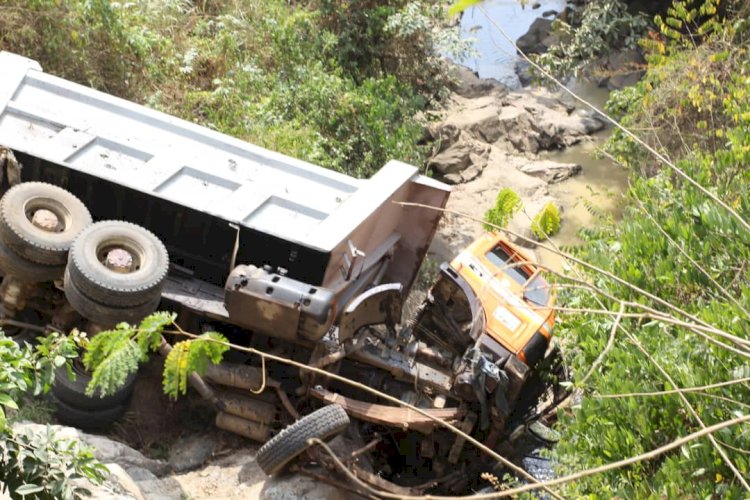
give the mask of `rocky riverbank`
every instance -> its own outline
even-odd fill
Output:
[[[552,201],[564,212],[569,201],[556,199],[547,187],[579,174],[583,168],[580,164],[558,162],[540,157],[540,153],[564,149],[590,139],[591,135],[603,129],[605,123],[590,110],[578,107],[558,93],[539,87],[529,87],[511,90],[499,82],[483,80],[466,68],[458,67],[459,85],[445,108],[427,128],[427,134],[435,145],[435,153],[428,164],[438,177],[455,186],[447,208],[481,219],[485,211],[493,205],[497,193],[504,187],[512,188],[521,198],[524,208],[510,223],[510,229],[530,236],[530,219],[548,202]],[[444,218],[433,252],[436,258],[448,259],[482,232],[481,225],[449,213]]]

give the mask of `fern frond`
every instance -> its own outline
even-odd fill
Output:
[[[137,343],[130,336],[124,337],[113,343],[106,356],[92,372],[92,378],[86,389],[87,396],[93,396],[98,388],[100,397],[113,394],[125,385],[128,376],[138,370],[141,353]],[[99,334],[92,339],[92,343],[98,338]],[[121,334],[124,332],[116,332]]]
[[[86,351],[83,358],[83,362],[86,369],[90,371],[94,371],[110,356],[115,352],[125,347],[135,333],[135,329],[126,323],[121,323],[113,330],[101,332],[89,340]]]
[[[181,394],[185,394],[187,390],[187,379],[189,372],[189,353],[192,340],[185,340],[175,344],[166,359],[163,375],[163,389],[165,394],[175,399]]]
[[[176,317],[176,313],[166,312],[154,312],[142,320],[138,328],[137,335],[137,342],[144,359],[147,357],[149,351],[157,351],[162,342],[162,333],[165,327],[174,323]]]
[[[206,332],[199,337],[189,340],[182,341],[174,345],[165,362],[165,368],[163,374],[163,386],[165,394],[171,397],[176,398],[187,391],[187,379],[190,374],[195,373],[204,375],[210,363],[217,364],[221,362],[224,353],[229,349],[228,340],[218,332]]]
[[[510,221],[515,214],[522,206],[522,202],[518,194],[509,188],[503,188],[497,195],[494,207],[490,209],[485,213],[484,220],[484,228],[488,231],[496,231],[498,227],[505,227]]]

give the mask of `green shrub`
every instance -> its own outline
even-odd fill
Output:
[[[503,188],[498,194],[496,198],[495,205],[490,209],[485,212],[484,219],[484,225],[485,230],[493,232],[500,228],[504,228],[510,221],[515,214],[522,206],[522,202],[519,196],[510,188]]]
[[[576,250],[577,256],[685,311],[680,317],[693,319],[747,344],[750,301],[750,232],[738,220],[684,178],[688,177],[710,190],[746,220],[750,219],[750,171],[747,167],[750,148],[750,88],[747,41],[737,37],[732,19],[706,31],[701,44],[692,44],[692,34],[681,34],[680,18],[686,22],[694,15],[679,7],[671,12],[665,36],[653,38],[647,74],[639,85],[615,96],[611,108],[644,140],[657,147],[681,169],[682,175],[650,158],[649,168],[643,168],[645,154],[631,139],[615,133],[608,146],[617,159],[642,175],[634,175],[626,196],[629,203],[621,220],[581,233],[586,242]],[[703,386],[750,376],[746,356],[709,341],[696,332],[664,321],[622,318],[613,348],[583,385],[580,381],[607,344],[614,321],[612,316],[588,313],[566,314],[558,326],[576,382],[585,393],[578,406],[561,413],[562,438],[555,452],[563,474],[607,464],[661,446],[698,429],[701,424],[713,425],[747,411],[743,402],[750,398],[749,386],[738,383],[710,391],[685,393],[697,419],[677,394],[607,398],[597,396]],[[565,497],[674,498],[744,498],[748,495],[713,444],[704,438],[656,459],[570,483],[564,492]],[[745,425],[721,430],[715,437],[742,477],[750,477],[750,436]],[[603,289],[607,296],[672,313],[667,305],[592,271],[585,278]],[[607,299],[595,300],[589,290],[563,289],[559,298],[565,307],[619,310],[619,302]],[[716,2],[681,2],[694,10]],[[634,306],[625,312],[641,312]]]
[[[531,227],[532,233],[540,240],[544,240],[558,232],[560,227],[560,213],[558,207],[552,202],[548,202],[533,219]]]
[[[84,338],[76,334],[67,337],[54,333],[40,339],[38,345],[20,347],[0,331],[0,492],[6,492],[13,499],[25,497],[46,499],[57,498],[80,498],[88,492],[78,481],[84,478],[95,483],[101,483],[106,477],[107,469],[95,459],[91,451],[70,440],[59,438],[49,426],[42,433],[31,430],[16,432],[8,422],[31,415],[25,411],[29,396],[39,400],[50,388],[54,380],[55,370],[77,356],[77,344],[85,342]]]

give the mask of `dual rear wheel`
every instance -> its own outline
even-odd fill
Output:
[[[166,248],[152,232],[133,224],[120,221],[103,221],[94,223],[86,206],[71,193],[57,186],[38,182],[27,182],[11,187],[0,200],[0,271],[4,277],[26,285],[62,280],[65,296],[70,305],[84,318],[100,327],[109,328],[120,322],[136,323],[158,308],[169,262]],[[78,360],[74,365],[75,380],[71,379],[64,368],[58,370],[51,395],[61,422],[83,428],[102,428],[122,416],[132,391],[135,376],[129,378],[125,386],[114,395],[105,397],[84,395],[90,376]]]

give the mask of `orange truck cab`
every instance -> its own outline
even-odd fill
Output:
[[[542,358],[551,339],[554,323],[554,312],[552,308],[555,298],[540,269],[523,253],[500,235],[488,233],[478,239],[453,259],[450,265],[468,284],[478,300],[484,313],[484,334],[507,350],[530,367]]]

